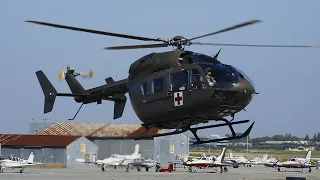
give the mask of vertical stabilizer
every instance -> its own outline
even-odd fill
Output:
[[[52,111],[56,97],[57,93],[56,89],[54,87],[43,72],[43,71],[40,70],[36,72],[36,76],[37,76],[39,82],[45,97],[44,108],[44,113],[47,113]]]
[[[311,155],[311,151],[308,151],[307,155],[306,156],[306,162],[310,163]]]
[[[28,164],[32,164],[34,160],[34,154],[35,153],[31,152],[27,161]]]
[[[262,161],[263,163],[267,161],[268,155],[269,154],[264,154],[263,159],[262,157]]]
[[[139,144],[136,144],[135,146],[134,153],[132,154],[134,157],[138,157],[139,151]]]
[[[217,157],[216,162],[219,162],[220,163],[224,161],[226,150],[226,148],[222,148],[224,149],[222,150],[220,155]]]

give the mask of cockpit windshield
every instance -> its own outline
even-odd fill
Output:
[[[236,72],[237,70],[239,74],[240,72],[240,77],[243,76],[242,78],[243,78],[250,82],[253,87],[254,85],[253,81],[244,73],[244,72],[237,68],[233,67],[235,70],[236,68]]]
[[[230,88],[234,86],[238,81],[238,79],[236,71],[232,68],[230,66],[219,63],[214,63],[213,63],[200,62],[195,64],[198,64],[203,69],[210,85],[210,86],[218,88]]]
[[[112,154],[112,156],[111,154],[109,158],[116,158],[118,156],[116,154]]]

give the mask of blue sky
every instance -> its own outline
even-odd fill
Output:
[[[231,43],[265,44],[320,45],[320,23],[317,19],[320,15],[319,9],[320,1],[315,0],[303,1],[294,0],[236,1],[214,1],[210,0],[196,1],[171,1],[167,0],[157,1],[140,0],[136,1],[126,1],[122,0],[112,1],[57,0],[49,1],[32,0],[26,1],[8,0],[2,2],[0,8],[0,18],[1,22],[0,37],[1,83],[0,133],[28,133],[28,124],[31,120],[42,121],[46,118],[50,122],[65,122],[74,115],[80,105],[74,102],[72,98],[58,98],[52,112],[43,116],[43,106],[44,98],[35,73],[39,69],[43,70],[59,92],[70,92],[66,83],[58,80],[58,72],[69,65],[80,71],[87,71],[92,68],[95,74],[92,80],[79,80],[86,89],[103,84],[105,78],[110,76],[117,79],[126,78],[130,64],[142,56],[151,52],[161,52],[171,50],[171,48],[165,48],[119,51],[105,51],[102,47],[121,45],[139,44],[139,41],[118,38],[60,29],[23,22],[25,20],[36,20],[100,30],[150,37],[170,38],[177,35],[181,35],[189,38],[215,31],[238,23],[253,19],[261,19],[261,23],[210,37],[202,38],[202,42]],[[302,136],[319,132],[319,120],[317,116],[320,101],[318,77],[320,49],[255,48],[243,47],[223,47],[220,56],[220,61],[231,64],[245,72],[254,81],[257,91],[261,93],[255,97],[250,105],[246,108],[248,112],[242,112],[235,117],[239,120],[248,119],[256,122],[252,132],[252,137],[287,133]],[[123,117],[113,121],[113,103],[104,101],[102,105],[90,104],[83,107],[74,122],[125,123],[140,123],[128,101]],[[212,56],[219,50],[220,46],[194,46],[186,49]],[[222,128],[203,131],[206,133],[223,135],[229,133],[228,129]],[[242,132],[247,126],[236,126],[236,131]]]

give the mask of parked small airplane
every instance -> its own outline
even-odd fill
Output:
[[[311,172],[311,167],[316,167],[315,165],[311,165],[310,161],[311,155],[311,151],[308,151],[308,152],[305,158],[291,158],[287,161],[281,163],[276,163],[276,167],[278,168],[278,171],[280,171],[280,167],[284,167],[286,172],[287,167],[288,168],[301,168],[303,170],[305,168],[309,168],[309,172]]]
[[[233,166],[234,163],[229,163],[224,160],[226,151],[226,148],[223,148],[223,149],[218,157],[216,159],[214,156],[208,157],[202,157],[201,159],[197,160],[184,162],[183,165],[188,166],[189,166],[189,172],[192,172],[192,167],[220,167],[221,170],[220,173],[228,171],[227,166]],[[193,170],[196,171],[196,170],[197,169]]]
[[[188,166],[189,168],[190,173],[192,171],[192,167],[197,167],[201,168],[206,167],[213,167],[213,162],[215,161],[215,157],[214,156],[206,157],[204,154],[204,156],[198,159],[194,159],[194,158],[188,160],[184,162],[183,163],[184,166]]]
[[[32,151],[29,156],[28,160],[24,160],[17,157],[9,157],[8,159],[4,159],[0,160],[0,173],[1,173],[5,170],[3,169],[7,169],[11,168],[12,169],[17,168],[21,168],[20,171],[21,174],[27,166],[29,166],[38,165],[42,163],[35,163],[33,162],[34,158],[34,154]]]
[[[225,157],[225,162],[229,163],[233,163],[233,167],[237,168],[240,165],[247,166],[245,165],[250,166],[251,166],[252,162],[251,164],[251,161],[244,157],[245,156],[234,157],[232,153],[230,151],[229,156],[230,157]]]
[[[138,159],[134,159],[133,162],[128,163],[128,165],[126,169],[126,172],[129,172],[130,166],[132,170],[134,166],[135,167],[136,167],[139,172],[141,170],[141,168],[145,168],[146,172],[147,170],[148,172],[149,168],[156,167],[157,164],[159,164],[159,162],[151,159],[141,158],[136,158]]]
[[[125,155],[113,154],[108,158],[101,160],[97,160],[96,164],[101,164],[102,166],[102,171],[105,171],[105,167],[108,166],[113,166],[116,170],[117,166],[126,166],[130,163],[133,163],[133,160],[141,157],[141,154],[137,153],[139,152],[139,144],[136,144],[135,146],[134,153],[130,155]]]
[[[276,164],[280,161],[274,158],[269,158],[268,160],[268,154],[265,154],[265,158],[266,158],[265,162],[263,162],[263,165],[266,167],[272,167],[272,168],[276,167]]]

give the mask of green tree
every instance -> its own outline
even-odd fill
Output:
[[[314,144],[317,140],[317,134],[315,133],[312,139],[312,141]]]
[[[305,141],[309,141],[310,139],[308,134],[306,134],[304,139]]]

